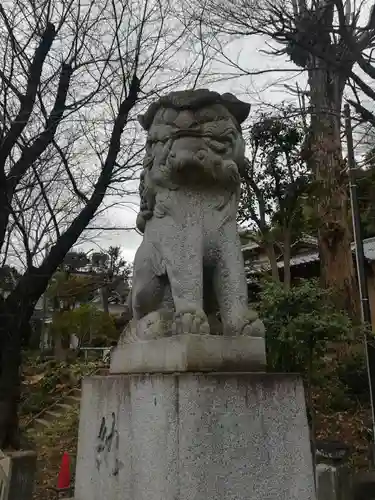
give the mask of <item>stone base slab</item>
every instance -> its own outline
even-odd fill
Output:
[[[255,337],[225,337],[221,336],[188,334],[190,335],[178,335],[154,340],[124,344],[119,345],[113,352],[111,357],[110,374],[139,373],[162,373],[196,371],[208,372],[213,371],[264,371],[266,366],[265,338]]]
[[[240,373],[177,373],[171,374],[125,375],[84,378],[80,422],[74,500],[315,500],[314,484],[309,434],[306,415],[303,387],[299,378],[292,375]]]

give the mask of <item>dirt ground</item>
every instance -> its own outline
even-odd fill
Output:
[[[68,452],[71,458],[71,464],[72,480],[75,468],[75,459],[77,450],[78,432],[78,410],[71,410],[64,418],[64,422],[57,422],[50,427],[47,431],[41,432],[37,432],[33,430],[28,431],[29,436],[33,439],[36,445],[36,450],[38,454],[36,482],[34,493],[34,500],[53,500],[57,498],[55,493],[51,488],[57,487],[57,482],[59,470],[63,453]]]

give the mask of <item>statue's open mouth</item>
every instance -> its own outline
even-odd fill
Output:
[[[223,155],[233,146],[230,134],[224,134],[220,136],[203,132],[199,130],[195,129],[189,129],[187,130],[178,130],[172,133],[171,136],[172,140],[175,141],[187,139],[197,139],[202,141],[202,147],[199,149],[206,150],[211,150],[213,154],[218,155]],[[195,143],[195,148],[197,146]]]
[[[214,153],[210,147],[201,147],[203,148],[194,152],[187,149],[170,154],[167,161],[167,165],[170,169],[171,180],[178,184],[193,185],[225,185],[227,188],[233,185],[237,186],[239,179],[238,171],[235,163],[231,160],[223,160],[219,155]]]
[[[204,132],[198,129],[180,129],[171,133],[172,140],[175,140],[185,138],[196,138],[206,140],[210,142],[220,143],[225,144],[231,142],[232,138],[231,134],[221,134],[221,135]]]
[[[180,151],[176,156],[173,152],[169,158],[169,163],[173,168],[176,172],[181,171],[187,169],[197,168],[203,172],[207,168],[212,168],[212,159],[209,155],[208,150],[203,150],[194,153],[188,150]]]
[[[179,129],[175,131],[173,131],[169,136],[173,139],[192,137],[202,138],[205,136],[204,135],[200,129]]]

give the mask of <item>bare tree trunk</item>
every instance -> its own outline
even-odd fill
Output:
[[[55,334],[54,339],[54,357],[60,362],[65,362],[67,358],[67,349],[64,348],[62,336],[60,332],[59,332]]]
[[[20,354],[20,349],[16,345],[10,346],[8,344],[6,349],[2,349],[1,355],[0,380],[0,441],[2,444],[2,448],[12,448],[16,449],[20,447],[20,439],[18,425],[18,405],[20,394],[20,380],[19,367],[21,363]],[[12,335],[13,333],[5,325],[1,327],[1,335]]]
[[[318,183],[317,200],[317,213],[320,220],[318,232],[322,282],[324,286],[333,288],[339,308],[345,309],[355,318],[358,313],[358,302],[351,248],[351,233],[349,228],[348,207],[348,181],[342,156],[340,132],[340,119],[342,98],[345,81],[340,75],[329,70],[328,66],[321,60],[315,59],[309,73],[311,108],[311,125],[310,162]]]
[[[272,242],[267,242],[266,241],[265,246],[266,253],[270,263],[272,278],[276,283],[280,282],[279,270],[277,264],[277,259],[275,250],[274,245]]]
[[[63,341],[63,337],[60,331],[58,329],[54,332],[53,339],[53,345],[54,355],[55,359],[61,362],[66,361],[67,353],[64,348]],[[65,305],[61,306],[60,300],[56,297],[54,297],[53,302],[54,316],[57,312],[57,314],[61,314],[65,310],[70,310]],[[67,280],[70,274],[66,272],[66,278]]]
[[[311,447],[312,451],[313,465],[314,481],[316,481],[316,452],[317,448],[316,443],[316,420],[314,404],[312,385],[313,367],[313,360],[314,350],[311,345],[309,348],[309,354],[307,376],[307,401],[310,414],[310,423],[311,421],[310,430]]]
[[[20,447],[20,435],[18,413],[18,407],[20,395],[21,379],[21,349],[23,333],[28,325],[37,301],[47,286],[49,280],[55,269],[45,267],[31,270],[22,277],[16,287],[0,306],[0,449],[12,448],[16,449]]]
[[[21,355],[22,333],[28,323],[26,316],[28,313],[26,308],[24,317],[20,317],[20,311],[14,310],[14,315],[4,314],[4,308],[1,315],[3,320],[0,324],[0,438],[1,448],[17,449],[21,446],[20,439],[18,411],[18,406],[20,398],[21,382],[21,375],[20,371],[21,361]]]
[[[109,286],[105,285],[100,289],[101,295],[103,311],[106,313],[109,313],[109,294],[108,287]]]

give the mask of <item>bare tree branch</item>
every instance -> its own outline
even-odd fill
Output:
[[[22,132],[26,126],[32,112],[43,67],[45,59],[52,45],[55,35],[55,25],[49,24],[44,32],[39,45],[36,50],[33,61],[31,65],[28,79],[26,92],[22,99],[20,109],[12,124],[12,125],[0,148],[0,168],[4,169],[6,159]],[[0,12],[6,17],[3,7],[0,6]]]

